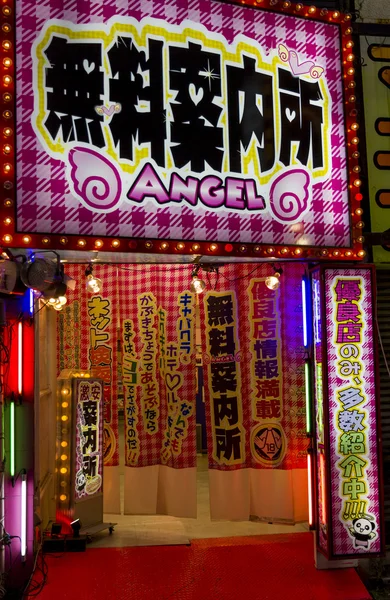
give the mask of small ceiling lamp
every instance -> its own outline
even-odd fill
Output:
[[[266,278],[265,281],[265,285],[271,290],[275,290],[279,288],[280,284],[280,279],[281,275],[283,272],[281,268],[277,269],[274,265],[274,273]]]
[[[98,278],[96,278],[93,274],[93,267],[91,263],[87,268],[86,267],[85,273],[87,280],[86,287],[88,292],[92,294],[95,294],[100,292],[102,288],[102,280]]]
[[[198,273],[200,268],[200,265],[196,265],[194,269],[191,276],[192,276],[192,280],[190,286],[190,288],[193,293],[200,294],[204,291],[206,285],[204,281],[198,277]]]

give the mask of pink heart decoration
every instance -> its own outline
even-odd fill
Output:
[[[298,75],[309,73],[312,68],[316,64],[312,61],[306,61],[302,63],[298,64],[298,58],[296,52],[290,50],[289,57],[289,64],[293,74]]]

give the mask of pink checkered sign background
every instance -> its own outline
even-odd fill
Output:
[[[350,246],[350,234],[339,26],[334,24],[209,0],[88,0],[81,2],[62,0],[18,0],[17,5],[17,230],[27,233],[111,236],[158,239],[205,240],[319,246]],[[108,69],[107,54],[116,42],[116,31],[122,39],[159,39],[164,47],[164,64],[157,93],[163,88],[160,125],[166,138],[162,148],[164,159],[155,159],[148,136],[154,135],[145,117],[157,94],[150,93],[147,75],[143,76],[144,104],[123,92]],[[233,145],[226,123],[233,123],[233,108],[227,105],[234,96],[226,91],[227,66],[238,80],[245,69],[255,68],[256,76],[272,79],[272,116],[268,120],[270,127],[238,142],[236,153],[228,148]],[[315,95],[305,98],[311,115],[321,108],[315,127],[307,122],[301,152],[309,148],[309,158],[296,157],[298,144],[293,141],[292,158],[282,160],[281,154],[287,143],[281,139],[282,132],[301,127],[301,106],[295,94],[310,93]],[[187,69],[167,64],[170,49],[175,45],[183,50],[190,44],[197,46],[204,59],[180,92],[173,80]],[[116,136],[122,136],[119,124],[137,121],[145,128],[128,139],[133,157],[123,154]],[[179,112],[189,107],[200,123],[178,141],[172,132],[180,119],[184,128],[188,119]],[[269,98],[258,99],[247,92],[248,110],[253,108],[261,118]],[[205,154],[194,168],[195,159],[185,157],[196,146],[209,153],[214,143],[214,160]],[[270,164],[263,166],[259,157],[265,143],[273,145],[275,152]],[[96,104],[86,108],[94,88],[88,83],[101,74],[104,80],[96,93]],[[252,123],[243,104],[234,108],[242,120],[239,136],[244,136],[245,123]],[[86,59],[77,48],[91,47],[101,44],[99,60],[87,52]],[[53,58],[53,37],[62,48],[61,62]],[[149,61],[150,47],[139,47]],[[314,161],[314,152],[321,154],[320,164]],[[281,72],[289,83],[281,85]],[[316,126],[316,140],[309,137]],[[237,98],[244,93],[239,83]],[[122,101],[115,100],[115,87]],[[205,136],[195,144],[195,135]],[[162,141],[159,133],[152,143]],[[213,64],[220,61],[220,72]],[[183,153],[176,151],[182,143]],[[127,110],[128,121],[122,121]]]
[[[376,553],[381,551],[380,486],[380,474],[378,470],[377,414],[376,399],[374,331],[371,269],[325,269],[326,332],[328,367],[329,437],[331,485],[331,512],[333,555],[337,556],[366,553]],[[338,317],[342,322],[344,341],[340,342],[337,320],[340,305],[357,306],[360,314],[349,319]],[[348,295],[348,291],[337,294],[336,285],[347,285],[356,280],[360,288],[360,297]],[[342,373],[341,368],[349,368],[345,360],[360,364],[360,372]],[[359,351],[359,355],[348,358],[348,345],[354,345]],[[354,443],[348,449],[344,442],[349,440]],[[352,522],[357,518],[357,523]]]

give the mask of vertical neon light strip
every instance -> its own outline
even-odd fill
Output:
[[[32,289],[30,288],[28,291],[29,308],[29,312],[30,316],[33,316],[34,312],[34,293]]]
[[[311,433],[311,400],[310,381],[310,377],[309,364],[307,361],[305,364],[305,391],[306,413],[306,433],[309,434]]]
[[[10,476],[13,477],[15,476],[15,402],[11,401],[10,404]]]
[[[306,284],[306,280],[304,277],[302,280],[302,307],[303,329],[303,343],[305,347],[305,349],[308,345],[308,336],[307,331],[308,333],[307,320],[307,299]]]
[[[309,522],[309,526],[313,526],[313,512],[312,489],[312,475],[311,454],[312,453],[308,452],[307,457],[307,462],[308,484],[308,500]]]
[[[23,329],[22,322],[19,322],[18,327],[18,393],[21,397],[23,390],[22,381],[23,371],[22,366],[23,368]]]
[[[22,561],[26,561],[27,545],[27,474],[22,472],[21,479],[21,534],[21,553]]]
[[[320,466],[321,493],[322,515],[322,519],[323,523],[326,523],[327,517],[326,492],[325,494],[325,463],[324,454],[321,452],[319,456]]]

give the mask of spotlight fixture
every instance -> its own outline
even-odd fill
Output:
[[[76,538],[80,537],[80,533],[81,525],[80,519],[77,519],[70,523],[73,533],[74,538]]]
[[[21,279],[26,287],[38,290],[44,298],[55,298],[64,297],[68,287],[74,289],[74,280],[64,274],[64,268],[60,261],[60,257],[56,251],[41,251],[40,254],[49,253],[55,254],[57,260],[53,261],[45,258],[37,257],[32,253],[27,261],[23,265],[21,271]]]
[[[283,272],[281,268],[277,268],[273,265],[274,270],[274,274],[273,274],[269,276],[265,279],[265,285],[271,290],[275,290],[279,288],[280,284],[280,279],[281,275]]]
[[[92,294],[95,294],[100,292],[102,288],[102,280],[98,278],[96,278],[93,274],[93,267],[91,263],[87,268],[86,267],[85,273],[87,280],[86,287],[88,292]]]
[[[205,282],[197,276],[200,268],[200,265],[196,265],[192,273],[192,280],[190,286],[191,291],[197,294],[201,294],[204,290],[206,286]]]

